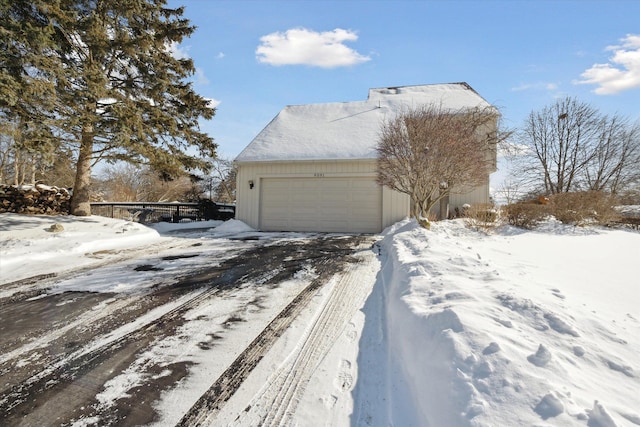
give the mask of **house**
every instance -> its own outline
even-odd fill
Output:
[[[376,148],[382,123],[391,118],[404,109],[436,103],[453,110],[469,107],[489,107],[488,103],[466,83],[454,83],[370,89],[367,101],[287,106],[271,121],[235,159],[237,166],[237,197],[236,218],[259,230],[268,231],[292,231],[374,233],[410,215],[410,202],[407,196],[376,184]],[[486,183],[467,194],[452,194],[449,201],[451,209],[467,204],[489,203],[489,174]],[[490,155],[495,160],[495,149]]]

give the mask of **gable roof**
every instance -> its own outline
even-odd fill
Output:
[[[444,108],[455,110],[463,108],[490,107],[489,103],[485,100],[466,83],[425,85],[381,88],[370,89],[368,99],[364,101],[287,106],[268,124],[236,158],[237,162],[281,161],[302,160],[340,160],[373,159],[377,157],[376,149],[381,125],[403,110],[431,104],[440,104]]]

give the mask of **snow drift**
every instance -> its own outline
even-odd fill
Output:
[[[389,396],[412,401],[397,403],[413,409],[413,413],[388,411],[388,422],[398,425],[454,426],[534,425],[545,421],[556,425],[620,426],[640,424],[640,384],[637,371],[640,329],[638,310],[639,287],[634,267],[640,234],[628,231],[574,228],[552,223],[538,232],[526,232],[508,227],[500,228],[494,235],[472,232],[459,221],[435,223],[432,231],[426,231],[408,220],[389,229],[380,243],[383,259],[381,277],[385,292],[389,360],[397,366],[402,377],[392,381],[389,387],[397,390]]]

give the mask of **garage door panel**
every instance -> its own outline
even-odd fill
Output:
[[[353,201],[370,205],[378,202],[378,199],[371,199],[370,195],[371,189],[353,189],[350,194]]]
[[[321,189],[318,197],[319,201],[325,204],[332,204],[336,205],[349,203],[350,199],[347,194],[323,193]],[[341,191],[347,191],[346,189]]]
[[[375,233],[381,230],[381,222],[382,191],[372,178],[348,178],[264,178],[261,184],[260,219],[261,229],[267,231],[309,231],[332,232],[358,232]]]

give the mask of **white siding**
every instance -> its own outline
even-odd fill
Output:
[[[452,194],[450,197],[450,208],[453,212],[453,208],[457,207],[461,208],[464,204],[476,205],[477,204],[486,204],[490,202],[490,197],[489,184],[488,182],[481,186],[477,187],[472,191],[468,193],[464,194]]]
[[[319,179],[360,178],[371,182],[375,180],[376,172],[376,160],[363,160],[361,161],[319,161],[239,163],[237,179],[237,199],[236,218],[257,229],[261,229],[261,186],[265,180],[279,178],[298,180],[303,179]],[[390,225],[406,217],[409,212],[409,202],[407,196],[384,188],[382,192],[382,203],[379,207],[380,211],[381,223],[377,232]],[[251,189],[250,182],[254,183]]]
[[[386,187],[383,187],[383,202],[382,207],[383,229],[397,222],[406,218],[410,215],[410,199],[407,195],[390,189]]]

